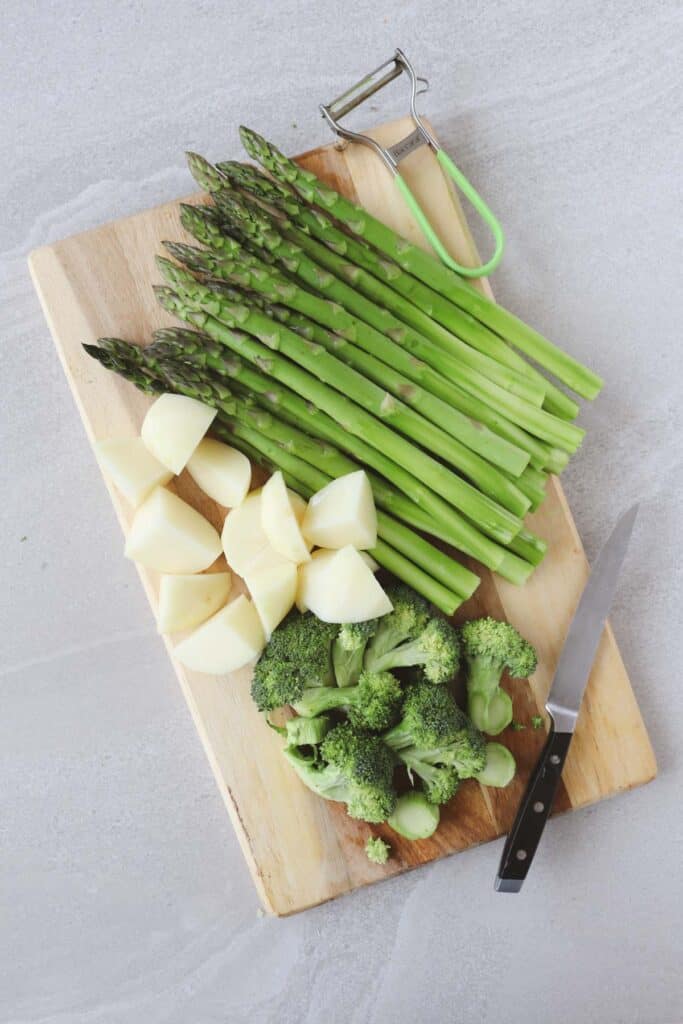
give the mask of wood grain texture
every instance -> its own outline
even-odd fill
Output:
[[[437,836],[420,844],[402,841],[388,829],[372,829],[390,838],[395,855],[385,867],[369,864],[362,849],[371,828],[348,818],[341,806],[317,799],[296,778],[281,757],[279,738],[265,724],[250,700],[248,668],[224,678],[191,673],[173,663],[264,906],[274,914],[290,914],[358,887],[496,837],[507,830],[543,738],[543,731],[506,732],[501,739],[515,751],[520,771],[514,783],[505,791],[489,790],[468,782],[444,813]],[[87,358],[80,345],[103,335],[117,335],[144,344],[153,329],[171,322],[155,302],[150,285],[159,279],[153,260],[163,238],[184,238],[175,202],[34,251],[29,259],[33,279],[74,397],[90,440],[137,432],[150,400]],[[525,721],[543,706],[566,631],[588,573],[587,563],[560,484],[552,479],[544,507],[528,521],[549,543],[549,556],[522,590],[484,572],[480,589],[458,616],[486,613],[509,618],[538,647],[540,667],[530,683],[511,685],[516,717]],[[604,633],[583,705],[556,810],[579,807],[653,779],[656,772],[655,758],[610,627]],[[305,154],[299,161],[420,245],[421,236],[379,161],[363,148],[330,146]],[[476,262],[476,252],[457,198],[428,151],[419,150],[401,166],[408,181],[455,256],[463,262]],[[184,473],[174,488],[219,527],[226,511],[208,500]],[[157,574],[141,569],[140,575],[152,607],[157,605]],[[377,130],[377,137],[394,142],[407,128],[404,120]],[[108,488],[125,533],[132,516],[116,492]]]

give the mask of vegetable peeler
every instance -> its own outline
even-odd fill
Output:
[[[427,79],[417,76],[412,65],[402,50],[397,48],[393,56],[327,105],[320,105],[321,113],[334,132],[341,138],[368,146],[378,154],[394,177],[396,185],[427,239],[441,260],[460,275],[471,278],[486,276],[496,268],[502,257],[504,246],[504,236],[500,223],[470,182],[436,141],[422,121],[416,109],[416,97],[429,89]],[[449,176],[473,206],[492,233],[495,245],[494,255],[484,264],[475,268],[462,266],[451,257],[399,170],[399,163],[422,145],[427,145],[435,154],[444,174]],[[410,134],[395,144],[386,148],[367,135],[345,128],[340,120],[403,73],[407,74],[410,84],[410,114],[415,126]],[[418,91],[418,82],[425,87]]]

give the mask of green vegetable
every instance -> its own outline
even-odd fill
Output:
[[[283,225],[246,197],[232,192],[220,192],[215,197],[220,212],[231,228],[260,250],[265,249],[275,257],[278,266],[297,276],[304,284],[315,288],[350,313],[392,338],[447,376],[457,372],[457,363],[462,363],[529,403],[540,406],[545,395],[545,385],[533,382],[467,345],[453,335],[449,335],[451,352],[430,340],[407,324],[412,310],[419,315],[418,309],[362,269],[345,264],[341,257],[296,229],[289,221],[284,225],[294,237],[291,242],[282,232]],[[386,294],[399,315],[391,313]],[[351,284],[341,277],[354,278]]]
[[[369,837],[365,845],[365,851],[368,858],[371,862],[381,865],[386,864],[391,854],[391,847],[380,837]]]
[[[332,720],[327,716],[321,715],[315,718],[308,718],[296,717],[287,720],[284,731],[287,746],[317,746],[323,739],[332,726]]]
[[[526,725],[521,722],[513,721],[510,726],[513,731],[522,731],[526,729]]]
[[[306,786],[325,799],[344,802],[351,817],[371,822],[384,822],[392,813],[396,805],[396,797],[393,787],[393,759],[390,751],[379,738],[355,729],[351,724],[345,723],[337,726],[328,733],[318,749],[318,757],[308,757],[298,748],[286,747],[283,753]]]
[[[364,653],[369,639],[373,634],[376,628],[377,620],[370,620],[365,622],[345,624],[341,626],[332,648],[332,656],[336,682],[339,687],[353,686],[357,683],[363,668]]]
[[[366,649],[364,666],[373,671],[383,671],[394,668],[420,666],[424,678],[433,683],[446,682],[454,676],[459,667],[459,644],[457,632],[445,619],[431,617],[426,603],[408,589],[399,585],[387,590],[394,610],[380,619]]]
[[[295,274],[306,272],[302,280],[317,291],[321,291],[348,310],[358,312],[359,298],[377,314],[371,316],[368,310],[359,315],[379,331],[383,331],[407,353],[438,370],[441,374],[495,408],[499,408],[516,423],[538,437],[571,453],[579,447],[585,432],[580,428],[537,407],[543,395],[536,396],[540,400],[535,404],[515,393],[510,379],[504,385],[498,382],[501,370],[509,377],[514,373],[463,344],[467,354],[460,352],[458,359],[414,331],[379,307],[369,302],[331,274],[305,258],[297,246],[290,246],[279,265]],[[259,252],[275,237],[280,238],[271,222],[264,218],[261,210],[246,201],[232,198],[221,201],[221,212],[231,218],[229,230],[248,240]],[[484,360],[484,365],[472,366],[473,361]],[[463,374],[463,363],[472,372]],[[518,378],[527,387],[525,378]]]
[[[183,317],[212,333],[211,316],[230,329],[243,329],[263,343],[264,354],[259,356],[274,374],[372,445],[379,448],[396,461],[402,462],[443,495],[454,507],[459,508],[493,538],[506,544],[522,528],[521,520],[489,499],[386,424],[395,423],[398,429],[416,432],[421,417],[321,348],[306,342],[284,325],[279,325],[258,310],[230,301],[223,295],[200,284],[190,275],[162,258],[157,261],[164,275],[181,291],[180,301],[171,300],[166,292],[156,289],[166,308],[171,307]],[[324,384],[331,384],[340,391],[333,391]],[[347,395],[352,395],[359,403],[350,401]]]
[[[309,434],[330,442],[354,455],[359,462],[347,461],[343,470],[337,458],[337,471],[333,474],[328,460],[326,468],[333,475],[353,471],[361,465],[374,467],[381,477],[368,472],[377,505],[419,529],[435,535],[518,584],[524,583],[533,566],[509,555],[504,549],[485,537],[433,491],[378,449],[367,444],[321,410],[259,369],[267,356],[260,363],[255,353],[253,367],[227,352],[221,345],[194,331],[168,329],[155,332],[155,344],[144,351],[148,359],[157,354],[163,359],[188,364],[203,372],[208,369],[230,381],[243,392],[255,395],[262,404],[293,425],[304,427]],[[444,583],[448,583],[465,597],[470,597],[476,582],[473,574],[458,566]],[[320,466],[320,457],[309,445],[307,451],[290,439],[286,449],[311,460],[315,466]],[[233,332],[227,332],[243,345],[251,341]],[[96,358],[102,358],[97,349],[89,349]],[[252,342],[251,352],[259,346]],[[430,572],[437,572],[430,564]]]
[[[296,702],[307,689],[314,687],[333,687],[334,683],[331,656],[331,649],[338,627],[332,624],[322,622],[310,613],[302,614],[293,611],[274,631],[254,670],[251,694],[260,711],[270,710]]]
[[[468,697],[468,714],[477,727],[491,735],[496,735],[512,722],[512,702],[509,696],[500,686],[501,676],[506,669],[512,678],[527,678],[535,670],[537,661],[535,649],[509,624],[486,617],[465,623],[460,630],[461,647],[466,665],[466,677]]]
[[[243,127],[239,132],[247,152],[278,179],[291,186],[307,201],[321,206],[356,234],[387,255],[403,268],[458,305],[547,369],[579,394],[588,398],[595,398],[602,386],[601,379],[509,312],[493,303],[447,268],[436,258],[397,235],[388,227],[317,179],[313,174],[300,168],[255,132]]]
[[[467,718],[458,706],[447,688],[423,683],[416,683],[408,687],[402,709],[400,722],[384,735],[384,741],[399,757],[401,750],[408,748],[433,749],[444,746],[460,734],[467,723]]]
[[[217,407],[220,413],[211,429],[214,435],[239,448],[256,461],[282,470],[295,490],[306,498],[329,482],[331,478],[360,468],[352,462],[334,469],[330,477],[314,468],[317,460],[323,460],[326,453],[317,443],[295,431],[282,432],[282,424],[251,405],[234,399],[229,392],[215,381],[199,379],[196,383],[191,368],[181,362],[173,364],[156,358],[155,345],[145,349],[115,339],[100,339],[100,347],[84,346],[90,354],[108,368],[120,373],[145,391],[176,391]],[[377,516],[380,539],[374,551],[377,560],[401,580],[410,584],[449,616],[465,598],[470,596],[478,582],[477,577],[392,517],[381,512]],[[302,436],[313,466],[289,453],[289,447],[297,447],[290,434]],[[383,496],[386,506],[401,509],[400,496],[387,489]],[[525,568],[521,562],[519,572],[514,566],[509,577],[519,583]],[[446,580],[450,586],[459,586],[460,594],[455,593],[438,580]],[[301,476],[306,478],[307,484],[302,487]],[[326,464],[335,453],[330,450]]]
[[[354,266],[362,267],[404,297],[427,316],[429,323],[436,322],[480,351],[543,385],[546,391],[544,406],[555,414],[571,419],[578,414],[578,406],[556,386],[549,382],[496,334],[429,286],[403,271],[397,263],[378,253],[364,242],[339,229],[319,208],[310,207],[291,189],[266,176],[253,166],[228,161],[217,165],[218,175],[212,167],[208,179],[199,182],[208,191],[217,191],[225,186],[224,175],[233,186],[242,189],[286,213],[300,229],[309,233],[347,261],[348,277],[352,275]],[[430,331],[428,336],[448,347],[441,333]],[[198,181],[202,176],[202,170],[198,167],[192,171]],[[419,329],[417,322],[410,320],[411,325]],[[422,320],[423,332],[428,326]]]
[[[476,776],[479,782],[483,785],[491,787],[502,788],[506,787],[513,779],[516,771],[516,762],[511,752],[501,744],[496,742],[487,742],[486,747],[486,762],[484,767]]]
[[[439,805],[429,802],[425,794],[420,791],[411,791],[401,796],[397,799],[394,811],[387,819],[387,823],[400,835],[409,840],[418,840],[430,838],[437,830],[440,819]]]
[[[482,769],[485,762],[485,742],[481,733],[458,707],[449,691],[443,687],[431,687],[426,684],[417,684],[409,687],[402,711],[402,717],[398,725],[384,735],[384,740],[407,769],[411,779],[415,774],[421,779],[426,795],[431,802],[445,803],[454,795],[461,779],[475,777]]]
[[[177,259],[192,270],[230,283],[237,287],[250,289],[250,303],[258,305],[265,300],[273,304],[267,312],[283,321],[288,309],[291,315],[290,325],[296,323],[295,316],[306,316],[305,324],[325,327],[349,342],[372,372],[370,376],[445,430],[467,447],[516,477],[530,460],[527,451],[472,421],[470,414],[463,415],[458,409],[460,390],[427,364],[422,363],[375,329],[350,315],[341,307],[299,286],[245,250],[234,240],[226,238],[212,222],[193,207],[188,207],[192,215],[183,214],[183,219],[197,237],[216,248],[220,245],[220,252],[203,251],[190,246],[165,243],[167,249]],[[446,407],[449,411],[446,419],[443,414]]]
[[[388,728],[396,718],[402,699],[402,691],[400,683],[390,672],[370,672],[365,670],[360,673],[358,685],[332,688],[324,687],[316,687],[306,690],[293,704],[294,710],[303,717],[312,718],[322,713],[339,708],[345,709],[351,723],[357,727],[378,731]]]
[[[532,715],[531,721],[532,727],[536,730],[542,728],[544,723],[543,717],[540,715]]]

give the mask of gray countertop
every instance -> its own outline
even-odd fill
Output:
[[[399,3],[291,3],[9,2],[3,8],[1,79],[4,142],[0,148],[3,395],[0,418],[5,500],[2,504],[0,631],[0,1020],[13,1024],[315,1024],[462,1023],[469,1024],[670,1024],[683,1018],[681,841],[681,475],[680,122],[681,5],[675,2]],[[566,490],[590,557],[620,510],[637,499],[643,507],[612,620],[658,755],[661,776],[652,785],[552,823],[527,887],[518,899],[492,893],[499,843],[479,848],[288,920],[261,916],[253,886],[133,568],[122,556],[121,537],[29,280],[25,257],[32,247],[187,193],[192,186],[182,152],[192,147],[216,159],[240,154],[235,126],[244,120],[293,152],[327,141],[315,107],[400,44],[433,83],[425,107],[450,151],[498,212],[509,236],[506,258],[493,283],[500,300],[591,364],[608,379],[605,395],[583,414],[589,440],[566,474]],[[393,98],[377,117],[404,112],[404,101]]]

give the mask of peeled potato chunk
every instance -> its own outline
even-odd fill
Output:
[[[247,457],[241,452],[224,443],[212,438],[204,438],[199,444],[187,463],[187,470],[200,488],[211,498],[226,507],[233,508],[243,502],[249,490],[251,479],[251,465]]]
[[[358,553],[362,556],[361,557],[370,570],[375,574],[379,569],[379,565],[373,557],[366,551],[363,550]]]
[[[377,539],[377,518],[371,485],[365,472],[361,470],[338,477],[310,498],[301,528],[304,536],[310,543],[322,547],[339,549],[349,544],[360,550],[375,547]]]
[[[141,437],[148,450],[165,466],[176,475],[181,472],[204,436],[216,414],[216,410],[192,398],[182,395],[167,393],[161,395],[149,409],[144,419],[141,430]]]
[[[299,501],[292,501],[292,493],[286,487],[282,473],[278,471],[271,476],[262,489],[261,510],[262,525],[271,546],[284,557],[296,563],[310,560],[310,545],[304,539],[297,518],[296,507],[300,507]]]
[[[243,577],[250,571],[254,571],[288,563],[287,559],[273,549],[268,540],[261,521],[261,489],[250,493],[243,503],[229,512],[226,518],[222,533],[223,550],[229,565],[237,574]]]
[[[174,655],[186,668],[209,674],[221,674],[241,668],[260,654],[265,644],[265,637],[259,616],[254,605],[243,594],[218,612],[175,648]]]
[[[221,552],[220,538],[216,530],[202,515],[172,492],[162,487],[157,487],[136,512],[126,544],[125,556],[149,568],[170,574],[186,574],[200,572],[212,564]]]
[[[292,563],[284,563],[280,565],[247,573],[245,580],[256,608],[259,614],[267,639],[269,639],[273,631],[289,612],[294,604],[297,587],[297,567]]]
[[[391,602],[358,551],[350,545],[338,551],[317,551],[311,561],[300,567],[297,601],[323,621],[332,622],[360,622],[386,614],[392,610]]]
[[[231,574],[227,572],[217,573],[182,575],[163,575],[160,581],[158,620],[158,628],[160,633],[172,633],[193,628],[206,620],[226,603],[231,587]]]
[[[140,437],[103,440],[95,444],[95,452],[102,470],[130,504],[136,508],[145,500],[155,487],[164,485],[169,482],[173,474],[152,455]]]

